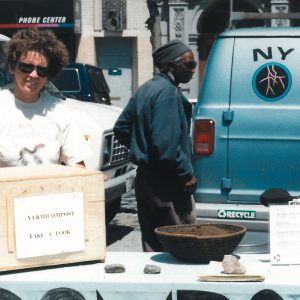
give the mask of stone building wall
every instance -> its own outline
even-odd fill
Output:
[[[122,7],[123,14],[122,15],[122,25],[124,29],[120,31],[109,31],[104,29],[103,19],[103,15],[108,13],[107,10],[103,9],[103,4],[107,7],[112,7],[115,1],[122,3],[120,0],[81,0],[82,20],[82,32],[78,42],[78,49],[76,61],[96,65],[97,63],[97,56],[95,43],[95,39],[100,38],[114,37],[123,38],[128,37],[132,38],[133,43],[132,64],[132,92],[134,92],[138,87],[140,85],[152,77],[153,71],[153,65],[151,53],[150,34],[149,30],[145,27],[145,22],[149,16],[146,0],[125,0],[126,4],[126,7]]]

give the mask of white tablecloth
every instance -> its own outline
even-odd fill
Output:
[[[250,300],[253,295],[263,289],[271,289],[277,292],[284,299],[300,299],[300,266],[271,266],[268,254],[258,255],[253,254],[241,255],[241,261],[246,268],[249,275],[260,275],[265,276],[264,282],[199,282],[198,278],[202,275],[221,275],[221,263],[212,262],[206,265],[196,264],[189,264],[178,261],[166,253],[118,252],[108,252],[104,263],[97,263],[46,269],[17,272],[0,275],[0,287],[14,293],[23,300],[39,300],[50,290],[63,287],[78,291],[87,300],[97,300],[101,299],[108,300],[128,299],[133,300],[138,299],[165,300],[171,294],[173,300],[176,299],[177,290],[201,290],[219,293],[232,300]],[[104,268],[105,264],[116,264],[123,264],[126,269],[125,273],[113,274],[105,273]],[[161,274],[143,274],[145,264],[153,264],[161,267]]]

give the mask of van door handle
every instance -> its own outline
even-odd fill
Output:
[[[222,182],[221,186],[222,184],[222,189],[229,190],[233,189],[232,188],[232,182],[230,178],[222,178]]]
[[[234,116],[234,111],[223,111],[222,120],[224,126],[227,126],[231,124],[233,120]]]

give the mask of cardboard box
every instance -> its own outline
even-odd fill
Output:
[[[100,172],[92,171],[82,168],[56,165],[35,166],[0,168],[0,271],[4,271],[90,261],[104,261],[106,248],[105,211],[104,194],[104,175]]]

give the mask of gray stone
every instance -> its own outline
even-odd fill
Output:
[[[161,268],[159,266],[155,265],[152,265],[148,264],[146,265],[145,265],[144,269],[144,273],[147,274],[157,274],[161,273]]]
[[[104,268],[106,273],[123,273],[125,272],[125,268],[124,265],[120,264],[106,264]]]
[[[224,255],[224,257],[222,263],[223,269],[225,274],[244,274],[246,271],[245,267],[243,266],[235,256],[231,255]]]

